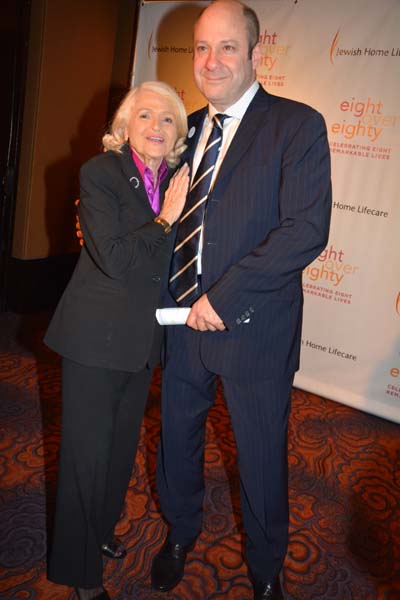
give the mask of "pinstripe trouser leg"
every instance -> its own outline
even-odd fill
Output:
[[[287,425],[293,376],[284,379],[255,381],[236,381],[222,377],[225,395],[232,421],[238,452],[243,520],[246,532],[246,558],[253,576],[262,581],[273,579],[280,571],[287,550],[288,527]],[[208,412],[214,400],[217,376],[206,369],[201,362],[198,350],[199,333],[183,331],[174,335],[163,376],[162,415],[162,437],[159,450],[157,479],[161,508],[171,527],[170,534],[171,541],[187,545],[193,541],[201,530],[204,491],[203,468],[205,425]]]
[[[293,376],[286,379],[239,382],[222,378],[224,392],[231,418],[237,449],[241,496],[241,506],[246,537],[246,559],[253,576],[260,581],[269,581],[275,578],[281,570],[287,549],[288,539],[288,477],[287,454],[287,430],[290,405],[290,395]]]

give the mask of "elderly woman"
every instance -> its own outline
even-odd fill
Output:
[[[78,263],[46,333],[45,342],[62,356],[62,434],[58,488],[53,544],[49,563],[49,578],[55,582],[75,587],[80,600],[105,600],[110,598],[102,585],[102,553],[117,559],[123,557],[126,552],[112,536],[120,515],[130,478],[152,371],[158,361],[163,333],[155,318],[155,313],[166,277],[172,251],[171,227],[181,214],[189,181],[187,164],[170,178],[183,150],[187,129],[185,109],[177,94],[167,85],[159,82],[147,82],[127,94],[116,112],[110,132],[102,138],[105,151],[82,166],[79,217],[85,241]]]

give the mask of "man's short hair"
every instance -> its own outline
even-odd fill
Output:
[[[249,60],[252,55],[252,51],[259,41],[260,35],[260,25],[258,17],[255,11],[251,8],[243,3],[239,0],[232,0],[238,4],[242,7],[243,15],[246,21],[246,26],[248,35],[249,47]],[[207,10],[208,6],[206,6],[200,11],[199,15],[196,20],[196,24],[200,18],[205,11]],[[214,0],[209,6],[219,1],[218,0]]]
[[[242,4],[243,10],[243,14],[246,20],[249,44],[249,58],[251,58],[252,51],[259,41],[260,35],[260,25],[258,17],[254,10],[246,5]]]

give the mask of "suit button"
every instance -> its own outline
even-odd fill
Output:
[[[152,280],[155,284],[156,283],[160,282],[161,279],[159,275],[153,275]]]

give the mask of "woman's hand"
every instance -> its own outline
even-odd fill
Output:
[[[163,205],[159,217],[164,219],[171,225],[177,221],[181,214],[185,204],[189,183],[189,168],[186,162],[174,175],[171,179],[167,190],[165,194]]]
[[[75,232],[76,236],[78,239],[80,246],[83,246],[84,244],[83,234],[80,226],[80,222],[78,212],[76,212],[75,215]],[[80,199],[76,199],[74,203],[76,208],[78,208],[80,201]]]

